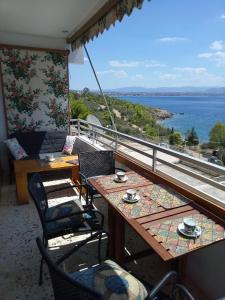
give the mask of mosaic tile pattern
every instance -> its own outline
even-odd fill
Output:
[[[116,182],[113,180],[115,176],[115,174],[107,176],[103,176],[97,177],[95,179],[98,184],[102,189],[107,190],[113,189],[115,188],[126,187],[131,188],[135,186],[149,184],[150,182],[149,180],[140,175],[135,172],[126,172],[128,179],[126,182]]]
[[[109,201],[115,206],[128,218],[136,218],[145,216],[154,213],[158,212],[162,210],[159,206],[155,201],[151,200],[151,194],[153,186],[154,185],[148,185],[150,186],[146,186],[139,188],[136,189],[137,193],[140,197],[140,200],[137,202],[132,204],[124,202],[122,199],[125,193],[125,190],[117,192],[110,193],[105,196],[107,199]]]
[[[186,205],[191,202],[187,199],[187,198],[168,187],[161,185],[154,184],[151,194],[151,199],[155,201],[160,205],[166,209],[169,209],[178,207]]]
[[[202,230],[202,233],[200,237],[196,239],[190,238],[185,237],[179,233],[178,234],[177,228],[179,224],[183,222],[183,218],[179,218],[167,220],[165,220],[160,223],[152,224],[149,230],[150,233],[154,236],[157,241],[161,242],[163,246],[167,249],[171,255],[175,257],[183,254],[202,246],[208,245],[216,241],[220,240],[225,239],[225,228],[220,225],[215,223],[214,221],[199,213],[195,213],[189,216],[193,218],[197,221],[198,226],[200,226]]]

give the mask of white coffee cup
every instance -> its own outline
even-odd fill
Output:
[[[128,189],[126,193],[127,193],[127,199],[129,200],[133,200],[135,198],[136,194],[137,194],[135,189]]]
[[[192,218],[184,218],[183,222],[184,226],[184,230],[188,233],[194,233],[196,228],[196,224],[197,225],[195,220]]]
[[[46,155],[46,160],[51,162],[52,161],[55,159],[53,154],[48,154],[50,155]]]
[[[121,171],[118,171],[116,174],[117,177],[119,181],[123,181],[125,177],[125,172]]]

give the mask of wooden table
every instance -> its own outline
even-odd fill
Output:
[[[29,195],[27,187],[28,182],[27,181],[27,176],[29,173],[38,172],[52,171],[57,170],[71,169],[71,180],[76,181],[78,174],[78,159],[77,155],[75,156],[69,156],[56,158],[55,162],[47,162],[43,160],[15,160],[14,162],[15,176],[16,182],[17,200],[18,204],[25,204],[29,202]],[[72,160],[77,160],[77,164],[68,163]]]
[[[169,187],[161,184],[154,183],[133,171],[127,172],[128,180],[124,183],[115,183],[113,179],[115,175],[103,176],[90,179],[90,183],[93,185],[109,204],[109,209],[108,214],[109,220],[110,242],[111,255],[119,262],[123,262],[125,258],[124,246],[124,229],[125,223],[128,223],[157,254],[165,261],[170,261],[217,242],[225,239],[225,222],[214,214],[201,207]],[[193,217],[202,230],[201,236],[196,239],[187,238],[178,233],[177,228],[178,224],[182,223],[183,218],[188,216]],[[122,198],[128,188],[135,188],[140,196],[139,202],[135,204],[128,204],[123,201]]]

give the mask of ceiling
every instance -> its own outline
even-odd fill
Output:
[[[55,38],[66,38],[71,36],[75,32],[91,17],[108,1],[106,0],[0,0],[0,32],[22,34],[26,35],[43,36]]]

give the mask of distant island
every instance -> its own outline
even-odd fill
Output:
[[[215,96],[225,96],[225,87],[164,87],[156,88],[134,87],[122,87],[124,88],[119,88],[103,91],[108,95],[117,96],[121,95],[134,96]]]

